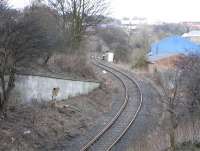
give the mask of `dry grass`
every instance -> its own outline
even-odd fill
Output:
[[[153,130],[150,134],[146,134],[142,139],[138,140],[129,146],[128,151],[167,151],[170,145],[169,137],[168,132],[166,127],[167,119],[166,115],[161,119],[163,120],[160,124],[162,125],[157,126],[154,131]],[[196,116],[196,119],[190,119],[192,118],[187,116],[190,114],[184,111],[185,107],[182,108],[182,105],[181,108],[180,113],[181,111],[180,117],[178,122],[178,126],[176,129],[175,134],[177,146],[185,142],[191,142],[191,144],[195,144],[196,142],[200,142],[200,121]],[[157,78],[157,73],[153,74],[149,73],[142,74],[144,73],[140,72],[139,71],[138,75],[143,76],[148,79],[159,89],[158,84],[159,86],[159,82]],[[185,149],[188,151],[197,151],[195,150],[189,150]],[[184,115],[184,117],[181,116]],[[179,150],[182,151],[184,150]]]
[[[0,141],[1,147],[0,145],[0,150],[21,150],[19,151],[28,150],[39,150],[40,148],[44,148],[47,150],[52,147],[56,145],[59,141],[59,140],[71,138],[81,134],[87,126],[88,121],[80,113],[69,108],[53,108],[49,105],[39,105],[34,104],[30,105],[22,105],[15,108],[9,111],[8,118],[4,120],[1,120],[0,131],[0,137],[1,137]],[[80,118],[84,119],[86,120],[79,121]]]
[[[163,130],[163,128],[157,128],[157,129],[147,136],[146,136],[141,140],[139,140],[135,143],[129,146],[129,147],[128,151],[165,151],[167,147],[168,149],[169,147],[169,136],[167,135],[167,131]],[[185,122],[181,122],[176,130],[176,134],[177,144],[180,144],[184,142],[192,142],[190,143],[200,142],[200,121],[191,122],[187,121],[183,121]]]
[[[71,55],[62,54],[58,54],[60,55],[55,55],[49,60],[48,65],[54,70],[62,72],[66,72],[68,73],[79,77],[91,79],[95,78],[95,75],[93,70],[90,64],[89,64],[85,55],[69,54]]]
[[[193,143],[191,142],[185,142],[176,146],[178,147],[177,148],[176,147],[177,151],[199,151],[200,149],[200,143],[198,142]]]
[[[9,109],[8,118],[0,121],[0,150],[5,151],[9,150],[18,151],[27,151],[50,150],[55,147],[61,145],[59,144],[63,142],[70,141],[74,138],[84,134],[88,129],[92,128],[98,119],[104,112],[108,112],[111,106],[112,100],[110,97],[111,92],[104,88],[100,88],[102,89],[97,89],[89,94],[69,99],[70,100],[59,101],[54,105],[52,107],[52,103],[38,103],[37,101],[33,101],[32,104],[13,106]]]

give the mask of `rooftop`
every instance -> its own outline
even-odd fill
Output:
[[[149,59],[152,60],[157,60],[162,58],[171,56],[179,54],[186,55],[193,53],[200,53],[200,45],[198,45],[195,43],[191,41],[186,38],[179,36],[172,36],[165,38],[160,41],[156,43],[152,44],[151,49],[149,55]]]
[[[181,36],[184,37],[200,37],[200,30],[194,30],[187,33],[185,33]]]

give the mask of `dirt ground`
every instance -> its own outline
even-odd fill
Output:
[[[111,90],[108,91],[106,87],[103,85],[98,89],[94,90],[92,93],[54,103],[44,103],[32,102],[31,104],[23,105],[18,105],[14,107],[10,107],[7,119],[0,119],[0,151],[26,151],[45,150],[49,150],[57,146],[63,140],[69,140],[80,135],[84,134],[86,130],[92,128],[98,118],[104,113],[109,111],[111,106],[112,101],[110,97]]]

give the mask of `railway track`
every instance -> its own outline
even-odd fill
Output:
[[[136,119],[141,109],[143,102],[143,98],[140,87],[136,80],[131,77],[125,73],[120,71],[117,69],[106,65],[102,63],[98,62],[99,63],[94,63],[95,65],[104,70],[106,70],[112,74],[118,79],[120,80],[122,84],[125,91],[124,96],[124,102],[117,113],[112,119],[102,130],[98,132],[96,136],[91,139],[87,144],[82,147],[80,151],[86,151],[90,150],[101,151],[107,151],[112,150],[112,149],[123,136]]]

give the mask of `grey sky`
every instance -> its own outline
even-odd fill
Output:
[[[117,18],[128,17],[136,17],[134,16],[142,17],[146,17],[150,22],[155,21],[180,22],[178,21],[200,21],[200,10],[199,8],[200,4],[200,0],[110,0],[110,3],[111,15]],[[22,8],[29,3],[30,0],[10,0],[11,4],[15,7],[18,8]]]

